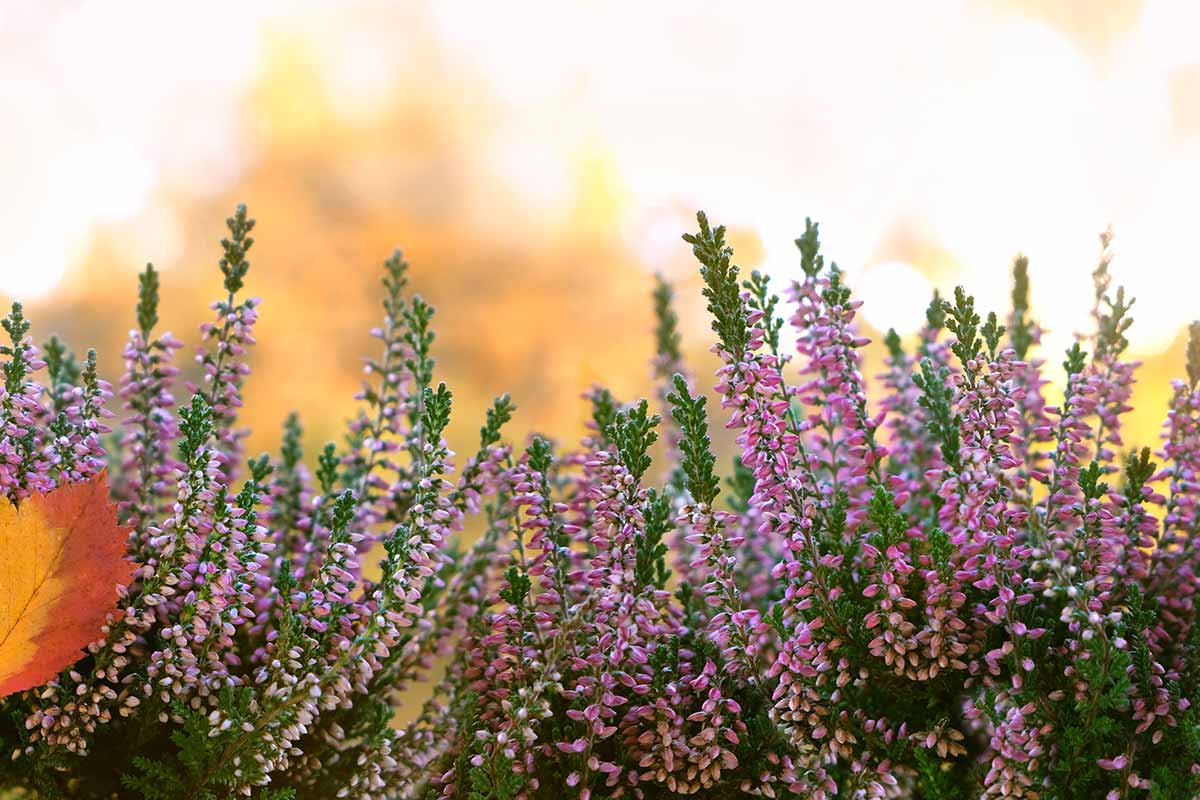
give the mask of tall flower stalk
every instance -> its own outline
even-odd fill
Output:
[[[1103,235],[1089,330],[1064,355],[1045,353],[1032,305],[1029,260],[1015,259],[1010,309],[988,312],[963,288],[933,299],[915,337],[886,333],[882,374],[872,384],[862,374],[868,351],[849,277],[822,253],[818,225],[805,220],[794,277],[778,295],[764,274],[741,275],[723,228],[699,214],[697,231],[684,237],[698,263],[717,367],[708,383],[688,367],[672,288],[660,279],[653,290],[655,401],[622,402],[598,385],[586,394],[592,413],[582,440],[565,447],[542,432],[515,446],[503,434],[517,409],[506,394],[493,403],[459,472],[448,443],[453,395],[437,378],[433,306],[409,292],[409,266],[398,251],[384,262],[379,343],[344,441],[311,447],[295,414],[285,421],[279,454],[246,459],[238,421],[259,303],[246,297],[254,220],[239,206],[220,249],[221,297],[201,331],[200,384],[176,407],[175,336],[157,331],[160,284],[153,266],[143,271],[119,389],[125,417],[110,438],[109,388],[96,353],[77,359],[57,337],[36,346],[22,306],[13,305],[0,349],[0,488],[9,503],[99,474],[109,463],[136,573],[103,629],[76,664],[42,686],[0,700],[1,789],[46,798],[488,800],[712,797],[1093,800],[1200,798],[1200,477],[1200,322],[1191,326],[1185,375],[1172,383],[1160,448],[1127,449],[1124,439],[1137,364],[1128,357],[1132,301],[1110,284],[1111,234]],[[720,420],[733,433],[734,472],[723,481],[709,427]],[[420,683],[431,687],[419,707],[397,715]]]

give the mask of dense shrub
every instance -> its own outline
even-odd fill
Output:
[[[5,323],[0,489],[13,501],[109,469],[138,569],[102,639],[56,681],[2,701],[0,786],[55,798],[664,798],[678,796],[832,798],[1192,798],[1200,796],[1200,634],[1196,605],[1200,551],[1200,325],[1193,326],[1186,379],[1175,382],[1160,448],[1127,451],[1120,435],[1137,365],[1126,356],[1130,301],[1109,288],[1107,241],[1095,275],[1094,330],[1063,356],[1040,353],[1040,329],[1029,313],[1026,262],[1016,260],[1011,308],[1003,324],[960,289],[950,302],[934,297],[919,337],[907,346],[890,332],[878,402],[868,401],[852,294],[836,265],[825,265],[813,223],[798,241],[800,269],[781,302],[758,273],[742,282],[723,233],[699,216],[699,232],[685,237],[699,262],[721,365],[714,382],[724,424],[735,431],[740,454],[723,482],[710,445],[704,384],[685,369],[669,287],[657,287],[657,402],[624,403],[594,388],[589,436],[566,450],[539,436],[514,450],[500,435],[514,405],[498,398],[481,428],[478,449],[455,474],[444,438],[452,395],[434,379],[432,307],[407,293],[407,266],[398,253],[385,263],[382,341],[345,442],[324,445],[308,470],[298,419],[287,420],[280,455],[245,460],[237,420],[258,302],[242,298],[253,224],[242,207],[230,221],[221,264],[226,295],[202,331],[201,384],[176,408],[176,339],[157,332],[158,277],[146,268],[119,391],[125,419],[111,438],[94,356],[79,366],[56,339],[35,348],[18,305]],[[433,697],[408,725],[393,727],[393,709],[416,680],[435,682]],[[1065,391],[1051,400],[1043,359],[1064,363]],[[460,541],[467,515],[482,517],[482,537]],[[365,580],[359,563],[380,557],[380,579]],[[661,437],[667,465],[653,469],[648,452]]]

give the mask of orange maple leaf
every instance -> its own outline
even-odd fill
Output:
[[[125,558],[128,530],[118,525],[115,506],[109,501],[106,475],[102,473],[94,478],[23,499],[19,508],[6,499],[0,499],[0,697],[45,683],[82,657],[85,646],[98,639],[107,617],[116,607],[118,584],[129,585],[135,565]]]

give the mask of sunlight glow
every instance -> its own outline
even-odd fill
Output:
[[[925,321],[925,312],[934,291],[928,280],[910,265],[900,261],[891,261],[869,266],[861,274],[848,280],[851,288],[863,302],[861,313],[874,327],[882,331],[892,328],[902,336],[915,333]]]
[[[611,165],[612,199],[631,252],[655,270],[686,249],[663,226],[680,208],[706,208],[714,219],[758,231],[768,271],[785,281],[795,277],[794,239],[808,214],[819,220],[828,257],[839,262],[868,301],[867,320],[908,330],[916,317],[891,317],[894,293],[929,284],[947,280],[899,263],[870,264],[882,238],[904,220],[918,221],[961,272],[951,279],[990,301],[1006,299],[1007,267],[1018,250],[1030,256],[1034,306],[1055,349],[1089,320],[1061,297],[1086,292],[1099,231],[1112,222],[1119,246],[1113,272],[1140,301],[1132,346],[1143,355],[1160,351],[1192,316],[1200,264],[1192,238],[1200,142],[1173,129],[1169,77],[1199,62],[1193,41],[1200,15],[1193,3],[1147,0],[1139,18],[1100,50],[1036,12],[1037,5],[941,0],[925,13],[861,0],[808,6],[747,2],[734,15],[696,15],[685,1],[560,4],[517,2],[494,7],[456,0],[394,10],[377,0],[352,0],[334,13],[316,3],[218,4],[214,7],[86,1],[58,14],[30,7],[0,17],[0,41],[19,66],[0,78],[0,98],[13,113],[0,136],[0,182],[10,189],[0,207],[0,293],[49,292],[72,265],[94,228],[134,218],[171,191],[203,199],[229,189],[256,159],[253,106],[264,37],[282,30],[306,43],[335,113],[355,125],[399,103],[425,62],[456,65],[443,96],[453,99],[463,85],[487,87],[483,123],[465,132],[474,161],[461,169],[485,172],[506,187],[510,224],[576,224],[580,159]]]

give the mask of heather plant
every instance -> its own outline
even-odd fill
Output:
[[[0,491],[13,503],[109,472],[135,571],[97,640],[55,680],[2,699],[0,791],[51,798],[399,798],[483,800],[701,797],[1188,800],[1200,797],[1200,633],[1196,603],[1200,576],[1200,322],[1191,326],[1185,377],[1175,382],[1159,448],[1128,448],[1121,436],[1137,365],[1127,354],[1132,300],[1110,286],[1108,233],[1095,271],[1094,326],[1063,355],[1044,352],[1029,302],[1028,261],[1015,260],[1010,309],[985,313],[964,289],[930,301],[924,326],[910,342],[889,331],[882,374],[870,387],[862,372],[863,338],[847,276],[821,253],[818,225],[806,220],[795,277],[779,296],[758,272],[743,280],[723,231],[698,215],[699,231],[684,237],[699,263],[719,367],[711,383],[687,370],[670,286],[655,286],[655,400],[620,401],[601,386],[589,390],[587,436],[568,447],[539,434],[514,447],[502,435],[516,408],[505,395],[486,413],[476,449],[457,471],[445,438],[453,396],[435,377],[433,307],[408,291],[408,266],[398,252],[385,262],[379,343],[345,439],[310,451],[297,416],[285,420],[280,454],[246,459],[238,417],[259,302],[245,296],[254,223],[241,207],[229,220],[220,263],[224,293],[201,332],[196,385],[181,385],[177,338],[157,330],[159,285],[153,266],[144,271],[116,400],[91,354],[80,364],[57,338],[35,347],[19,304],[4,322]],[[708,431],[721,422],[734,433],[738,456],[723,476]],[[431,683],[433,696],[399,725],[393,712],[416,682]]]

